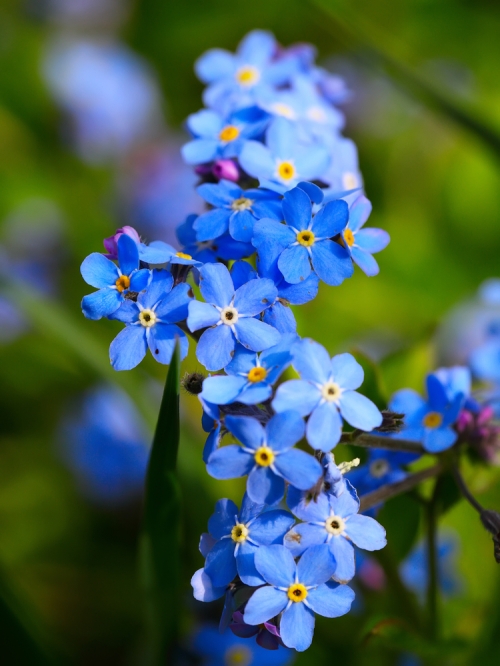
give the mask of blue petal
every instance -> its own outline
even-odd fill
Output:
[[[280,510],[267,511],[256,518],[250,526],[250,538],[259,545],[271,545],[275,543],[282,543],[283,538],[286,533],[291,527],[295,521],[294,517],[288,511]]]
[[[297,325],[292,310],[288,307],[279,302],[277,302],[265,311],[263,317],[263,321],[274,328],[283,335],[296,332]]]
[[[331,578],[335,571],[336,567],[336,563],[330,551],[329,547],[326,545],[318,545],[308,548],[301,557],[297,566],[297,574],[299,582],[306,586],[319,585],[325,583]]]
[[[292,603],[291,606],[283,613],[280,623],[280,634],[284,644],[288,647],[295,648],[299,653],[309,648],[312,642],[314,632],[315,618],[313,613],[303,602]]]
[[[287,282],[294,284],[300,283],[308,278],[311,272],[310,260],[310,256],[307,248],[302,245],[298,244],[285,249],[280,256],[278,260],[278,267]]]
[[[339,535],[340,536],[333,536],[329,542],[329,546],[337,564],[334,576],[335,580],[342,583],[347,582],[353,578],[355,574],[355,558],[354,549],[351,543],[345,538]]]
[[[325,617],[332,618],[339,617],[349,612],[355,595],[351,588],[346,585],[338,585],[331,582],[320,586],[310,591],[306,600],[307,605],[316,613]]]
[[[342,420],[334,403],[329,402],[325,402],[314,409],[307,423],[306,430],[306,436],[310,445],[315,449],[327,452],[337,445],[340,440],[342,429]]]
[[[130,324],[134,322],[138,321],[139,309],[137,306],[137,304],[131,301],[127,300],[128,301],[122,301],[121,306],[112,314],[108,316],[109,319],[121,321],[121,322]]]
[[[322,281],[331,286],[337,286],[341,284],[343,280],[352,276],[353,272],[353,267],[351,259],[348,252],[333,241],[326,240],[313,243],[311,250],[311,256],[313,267],[318,276]]]
[[[320,477],[322,473],[322,469],[320,464],[314,457],[307,453],[298,449],[291,449],[276,457],[274,464],[275,469],[288,481],[296,487],[302,490],[307,490],[313,487]]]
[[[209,533],[203,533],[200,538],[199,546],[199,550],[203,557],[207,558],[206,557],[208,553],[214,546],[217,540],[212,537]]]
[[[263,467],[256,464],[249,474],[247,482],[247,492],[249,496],[253,501],[269,505],[275,504],[283,498],[285,489],[285,485],[283,479],[278,476],[272,471],[271,467]]]
[[[433,374],[429,374],[426,379],[426,386],[427,390],[429,407],[433,410],[441,412],[445,410],[449,403],[445,388],[439,379]]]
[[[254,557],[257,550],[258,546],[248,542],[244,542],[240,546],[236,554],[236,564],[238,573],[243,583],[250,586],[258,586],[264,584],[265,582],[258,572],[255,566]]]
[[[188,311],[187,324],[190,331],[194,331],[215,325],[220,319],[220,313],[212,304],[199,302],[201,301],[191,300],[188,306]]]
[[[200,270],[200,290],[206,302],[214,304],[222,308],[227,307],[230,303],[234,294],[234,286],[228,269],[222,264],[206,264]]]
[[[286,410],[292,410],[296,411],[302,416],[306,416],[314,409],[321,399],[321,395],[318,389],[307,381],[299,380],[289,380],[278,387],[275,398],[272,402],[273,409],[277,412],[282,412]]]
[[[293,285],[287,283],[283,281],[279,286],[278,290],[279,296],[293,305],[301,305],[306,303],[315,298],[318,292],[319,279],[313,272],[307,279],[300,283]]]
[[[229,232],[234,239],[244,242],[251,242],[253,235],[253,231],[255,220],[255,218],[250,211],[245,210],[240,212],[236,212],[231,215],[229,223]]]
[[[295,162],[299,177],[303,180],[311,180],[320,179],[324,176],[330,162],[330,155],[326,147],[320,146],[315,146],[311,145],[304,149],[300,150],[296,157]]]
[[[281,335],[277,330],[265,323],[257,319],[251,318],[240,318],[234,326],[238,341],[245,347],[254,351],[260,351],[271,347],[279,342]]]
[[[208,241],[217,238],[227,232],[231,215],[230,210],[221,209],[217,208],[209,211],[199,216],[193,226],[196,231],[196,237],[198,241]]]
[[[373,402],[356,391],[346,391],[339,397],[339,405],[341,414],[346,421],[355,428],[367,431],[370,431],[382,424],[382,416],[380,412]]]
[[[232,375],[242,375],[247,376],[249,371],[256,366],[258,359],[258,355],[254,352],[248,350],[238,344],[236,348],[235,353],[232,360],[225,369],[225,372]]]
[[[254,465],[253,457],[247,453],[238,445],[230,445],[217,449],[210,457],[207,466],[207,472],[213,477],[217,479],[229,479],[236,478],[247,475]]]
[[[201,397],[206,400],[215,404],[222,405],[229,404],[236,399],[247,382],[246,379],[238,376],[214,376],[204,379],[203,386]]]
[[[349,492],[345,492],[337,497],[330,495],[329,498],[332,510],[335,514],[345,518],[356,515],[359,509],[359,500]]]
[[[286,225],[271,219],[263,219],[256,222],[254,226],[252,243],[256,248],[258,252],[260,261],[263,265],[265,270],[269,270],[277,259],[281,252],[295,242],[296,238],[296,234]]]
[[[220,437],[221,427],[219,426],[211,431],[208,436],[203,449],[202,456],[203,462],[206,464],[213,452],[217,450],[220,444]]]
[[[146,354],[147,346],[145,329],[141,326],[131,325],[124,328],[116,337],[112,342],[110,346],[110,360],[112,365],[115,370],[129,370],[137,366],[142,360]]]
[[[370,277],[374,276],[378,274],[380,269],[377,262],[371,254],[362,249],[357,247],[353,247],[351,251],[353,261],[357,264],[366,275]]]
[[[234,306],[238,311],[240,315],[253,316],[258,315],[270,305],[277,298],[277,291],[273,281],[265,278],[251,280],[236,290],[234,298]]]
[[[98,320],[104,317],[112,314],[117,311],[123,301],[120,293],[116,289],[104,288],[84,297],[81,304],[82,311],[86,318],[93,320]]]
[[[198,77],[205,83],[211,83],[223,78],[229,77],[235,72],[235,58],[233,54],[223,49],[214,49],[209,50],[198,59],[195,64],[195,71]]]
[[[205,139],[209,139],[218,138],[219,131],[222,129],[223,123],[221,116],[217,113],[211,110],[203,109],[187,117],[187,126],[194,136],[201,137]]]
[[[305,181],[299,183],[298,186],[301,189],[308,195],[312,202],[318,205],[322,203],[324,196],[323,191],[317,186],[309,182]]]
[[[147,287],[151,277],[151,271],[148,269],[142,269],[133,273],[130,280],[130,284],[129,291],[135,291],[139,292],[145,290]]]
[[[235,344],[234,338],[230,326],[222,325],[212,328],[206,329],[198,342],[196,353],[198,359],[205,367],[208,371],[216,371],[221,369],[227,365],[231,359]]]
[[[345,201],[337,200],[328,203],[319,211],[313,219],[312,231],[319,238],[331,238],[337,235],[346,227],[348,220],[348,207]]]
[[[255,556],[255,564],[259,572],[268,583],[277,587],[288,587],[295,582],[296,567],[293,556],[284,546],[280,545],[261,546]]]
[[[229,432],[246,447],[256,450],[261,446],[265,438],[265,432],[262,426],[257,419],[245,416],[232,416],[228,415],[225,420],[225,425]]]
[[[244,37],[240,43],[238,49],[238,55],[240,60],[246,63],[259,67],[267,65],[277,49],[277,45],[274,36],[271,32],[260,30],[253,30]]]
[[[235,544],[232,539],[224,539],[217,542],[208,554],[205,563],[205,572],[210,578],[215,587],[220,587],[228,585],[234,578],[237,572],[236,563],[234,554]]]
[[[312,207],[310,197],[301,189],[297,187],[285,193],[282,206],[285,220],[287,224],[299,230],[307,229],[311,221],[311,215]]]
[[[229,181],[221,179],[218,184],[210,183],[204,183],[195,189],[202,198],[214,207],[219,208],[230,205],[233,200],[241,196],[242,191],[240,187]]]
[[[412,389],[402,389],[394,394],[389,404],[389,408],[393,411],[407,415],[409,415],[419,410],[425,405],[425,401],[417,392]]]
[[[255,518],[265,509],[265,505],[257,503],[250,499],[246,492],[243,497],[241,508],[239,515],[239,522],[242,522],[246,524],[250,521]]]
[[[254,268],[248,262],[241,260],[235,262],[231,268],[231,278],[232,278],[235,290],[239,289],[242,286],[249,281],[258,277],[256,272]]]
[[[123,275],[129,275],[139,267],[139,250],[137,244],[132,238],[125,234],[122,234],[118,240],[117,245],[118,257],[119,265]]]
[[[351,354],[347,353],[335,355],[331,361],[332,371],[332,380],[342,388],[351,390],[356,389],[362,384],[364,377],[364,372],[362,367]]]
[[[219,588],[215,587],[210,579],[203,569],[199,569],[193,576],[191,580],[191,584],[193,589],[193,595],[195,599],[205,602],[215,601],[224,595],[226,590],[225,586]]]
[[[269,586],[265,586],[256,590],[245,606],[244,617],[245,624],[258,625],[266,622],[277,615],[286,607],[288,600],[286,592],[281,591]]]
[[[166,365],[170,364],[172,356],[174,352],[176,343],[180,342],[180,357],[182,361],[187,356],[189,342],[184,332],[178,326],[158,323],[154,326],[149,335],[148,344],[151,352],[156,361]]]
[[[284,542],[285,546],[290,550],[294,557],[299,557],[309,548],[316,545],[325,544],[328,535],[324,527],[318,525],[307,523],[299,523],[285,535]],[[333,561],[333,555],[329,556]]]
[[[287,410],[273,416],[268,423],[266,427],[267,444],[276,451],[284,451],[292,447],[303,438],[305,430],[304,421],[297,411]]]
[[[355,514],[350,516],[345,527],[345,532],[351,540],[357,547],[370,551],[378,550],[384,547],[387,543],[385,529],[375,520],[367,516]]]
[[[214,512],[209,519],[208,524],[208,528],[211,535],[217,540],[231,533],[231,531],[235,524],[235,519],[238,515],[238,509],[235,503],[229,499],[222,499],[217,501]]]
[[[249,405],[261,403],[269,399],[272,395],[272,388],[269,384],[262,383],[248,386],[245,390],[242,391],[238,397],[238,402]]]
[[[182,157],[186,163],[192,165],[203,164],[212,161],[217,155],[219,143],[216,139],[195,139],[183,145],[181,149]]]
[[[293,124],[288,120],[278,117],[270,125],[266,134],[266,142],[273,156],[283,159],[289,159],[292,155],[296,145],[297,141],[296,131]]]
[[[99,289],[115,285],[115,283],[119,276],[118,269],[114,263],[100,253],[92,253],[83,261],[80,269],[83,278],[87,284]]]
[[[164,322],[168,324],[172,324],[186,319],[188,315],[188,305],[192,299],[189,294],[191,290],[190,285],[183,283],[175,286],[170,293],[163,298],[156,309],[156,314]]]
[[[288,506],[297,517],[305,521],[324,522],[330,514],[330,504],[328,495],[322,491],[316,498],[311,499],[307,493],[301,492],[292,486],[288,491],[287,502]]]
[[[258,142],[250,140],[246,142],[239,156],[239,163],[246,173],[257,178],[271,178],[274,172],[274,161],[269,148]]]
[[[154,241],[148,246],[141,244],[139,248],[139,256],[142,261],[151,264],[161,265],[167,263],[176,252],[174,248],[168,244],[161,241]]]
[[[355,244],[363,250],[372,254],[382,250],[390,243],[390,235],[385,231],[380,229],[368,228],[357,233],[355,237]]]
[[[425,435],[422,443],[425,449],[431,453],[438,453],[451,447],[456,441],[458,437],[457,433],[449,427],[446,428],[426,429]]]
[[[146,292],[139,295],[137,302],[146,308],[152,308],[171,291],[173,284],[173,279],[171,274],[165,270],[154,270],[150,284]]]
[[[293,364],[302,379],[317,383],[323,384],[329,381],[332,371],[332,366],[330,356],[324,347],[310,338],[306,338],[296,343],[292,348],[293,358]]]
[[[363,194],[355,200],[350,209],[349,214],[349,228],[355,233],[365,224],[372,210],[372,204]]]

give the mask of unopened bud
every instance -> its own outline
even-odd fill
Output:
[[[373,430],[376,431],[386,433],[392,433],[397,432],[401,430],[404,424],[404,414],[393,412],[389,410],[384,410],[381,412],[383,419],[382,424],[378,427]]]
[[[182,379],[181,382],[182,387],[189,393],[193,395],[197,395],[201,393],[202,389],[203,382],[205,377],[202,373],[196,372],[191,373],[186,373]]]
[[[239,170],[236,164],[231,160],[220,159],[214,162],[212,168],[212,172],[215,177],[220,180],[221,179],[229,180],[235,182],[239,181],[240,175]]]
[[[137,231],[132,226],[124,226],[116,231],[114,235],[104,239],[103,244],[107,253],[105,256],[109,259],[114,260],[118,259],[118,248],[117,244],[119,239],[122,235],[126,235],[130,237],[138,244],[140,243],[140,237]]]
[[[483,525],[490,534],[492,534],[494,546],[494,555],[496,562],[500,564],[500,513],[490,510],[483,510],[480,514],[480,518]]]

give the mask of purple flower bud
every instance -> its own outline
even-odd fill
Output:
[[[107,252],[105,255],[108,259],[112,260],[116,260],[118,257],[118,252],[117,243],[119,238],[124,234],[130,236],[138,245],[140,242],[140,238],[138,233],[133,227],[129,226],[124,226],[116,231],[114,235],[104,239],[103,244]]]
[[[223,179],[235,182],[239,180],[240,175],[239,170],[237,166],[232,160],[226,159],[222,159],[214,162],[212,168],[212,172],[214,176],[218,179]]]

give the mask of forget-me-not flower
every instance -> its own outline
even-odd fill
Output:
[[[256,419],[249,417],[225,416],[225,426],[241,444],[227,445],[215,451],[209,459],[207,470],[210,475],[217,479],[229,479],[248,475],[247,490],[249,497],[255,502],[272,505],[279,501],[284,495],[286,481],[298,488],[306,490],[312,487],[318,480],[321,475],[321,466],[314,457],[298,449],[292,448],[304,435],[304,423],[297,412],[289,411],[273,416],[264,428]]]
[[[176,232],[178,240],[182,247],[182,252],[203,263],[216,263],[219,258],[225,261],[234,260],[238,260],[253,254],[255,250],[253,246],[249,243],[245,243],[234,240],[228,232],[212,240],[201,242],[197,240],[194,224],[198,216],[195,214],[190,214],[182,224],[177,227]]]
[[[344,245],[351,255],[353,260],[363,271],[367,276],[373,276],[379,274],[379,267],[372,254],[383,250],[388,244],[390,240],[389,234],[385,230],[373,228],[362,229],[370,214],[372,209],[371,203],[363,194],[354,201],[349,210],[349,222],[342,232],[342,238]]]
[[[287,381],[279,387],[272,403],[274,410],[278,412],[291,409],[297,410],[303,416],[310,414],[307,424],[306,435],[311,447],[328,452],[339,442],[342,430],[342,417],[354,428],[369,431],[381,425],[382,415],[372,401],[354,390],[362,384],[364,376],[363,369],[350,353],[336,355],[331,360],[326,349],[312,339],[304,339],[294,345],[292,350],[294,367],[301,374],[301,379]]]

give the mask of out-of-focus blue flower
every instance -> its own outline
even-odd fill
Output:
[[[298,411],[303,416],[310,414],[307,424],[306,434],[308,442],[313,448],[328,452],[339,442],[342,430],[342,417],[355,428],[368,431],[382,424],[382,416],[376,406],[367,398],[354,390],[363,383],[364,371],[351,354],[346,353],[337,355],[330,359],[326,349],[312,339],[305,339],[294,344],[292,350],[294,367],[301,374],[301,379],[287,381],[279,387],[272,404],[276,413],[291,409]]]
[[[257,644],[255,638],[242,638],[231,632],[220,633],[217,627],[205,626],[196,633],[190,641],[190,646],[201,659],[201,666],[285,666],[292,663],[294,656],[293,651],[283,647],[276,650],[266,649]]]
[[[271,397],[273,384],[290,364],[292,359],[290,348],[297,337],[294,333],[282,337],[278,344],[266,350],[259,355],[240,346],[236,350],[232,360],[225,369],[227,376],[212,376],[204,380],[201,398],[218,405],[227,404],[237,401],[246,404],[255,404],[263,402]]]
[[[255,252],[253,245],[237,241],[232,238],[229,233],[224,234],[219,237],[209,241],[201,242],[197,241],[194,224],[198,216],[194,214],[188,216],[184,223],[178,226],[176,231],[179,242],[182,246],[182,251],[203,263],[216,263],[219,258],[225,261],[238,260],[251,255]]]
[[[330,185],[327,191],[330,197],[337,198],[344,197],[358,190],[362,189],[363,185],[362,177],[359,169],[357,148],[353,141],[339,135],[331,138],[330,145],[330,151],[331,159],[329,167],[322,175],[321,180]]]
[[[263,511],[264,505],[253,503],[245,493],[240,512],[232,500],[224,499],[217,502],[215,512],[209,520],[209,535],[202,535],[202,539],[208,536],[215,541],[206,555],[205,572],[211,579],[215,587],[227,586],[237,574],[245,585],[256,586],[265,583],[254,566],[254,556],[260,546],[281,543],[285,534],[295,522],[293,517],[289,512],[282,510]]]
[[[245,607],[244,619],[247,624],[257,625],[267,621],[282,612],[280,623],[280,635],[284,644],[299,651],[305,651],[312,642],[315,620],[314,613],[331,618],[340,616],[349,612],[355,594],[347,585],[338,585],[330,581],[335,569],[335,561],[326,545],[315,546],[305,551],[297,564],[289,550],[280,544],[260,548],[255,555],[255,564],[260,574],[268,584],[256,590]]]
[[[282,193],[294,187],[301,181],[310,181],[322,178],[327,169],[330,162],[330,156],[328,150],[322,145],[318,143],[300,144],[297,127],[289,121],[283,118],[276,118],[270,125],[266,132],[266,140],[265,145],[256,141],[249,141],[245,143],[239,158],[240,164],[248,174],[259,179],[261,186]]]
[[[312,456],[298,449],[292,448],[304,435],[304,423],[297,412],[289,411],[273,416],[264,428],[256,419],[249,417],[225,416],[225,426],[241,444],[224,446],[213,453],[206,468],[210,475],[217,479],[229,479],[248,475],[247,486],[248,495],[254,502],[271,505],[276,503],[283,497],[285,489],[285,480],[300,489],[306,490],[315,485],[321,475],[321,466]]]
[[[5,298],[0,292],[0,343],[6,343],[16,339],[18,337],[29,328],[29,323],[21,311],[7,298]]]
[[[84,160],[91,162],[101,162],[110,158],[120,157],[138,142],[151,135],[152,131],[162,123],[157,83],[150,70],[141,59],[121,44],[74,40],[53,43],[42,65],[46,81],[57,101],[70,118],[72,126],[72,140],[77,151]]]
[[[135,241],[126,234],[122,234],[117,241],[118,266],[100,253],[93,253],[84,260],[81,266],[81,273],[85,281],[92,286],[96,287],[98,291],[84,297],[82,301],[82,311],[87,318],[96,320],[114,313],[125,301],[130,292],[140,293],[147,287],[151,275],[149,269],[139,269],[139,249]]]
[[[207,302],[192,301],[189,306],[188,326],[191,331],[206,328],[199,340],[197,347],[197,358],[210,371],[218,370],[230,363],[236,342],[253,351],[261,351],[276,344],[280,338],[280,332],[255,317],[262,313],[275,300],[277,292],[271,280],[264,279],[252,280],[235,290],[229,271],[223,264],[206,264],[200,270],[200,291]]]
[[[360,467],[352,471],[349,478],[351,482],[357,490],[359,494],[364,494],[372,491],[384,485],[398,482],[406,478],[407,473],[403,467],[418,459],[418,454],[404,452],[390,451],[382,449],[370,449],[366,463]]]
[[[182,155],[187,164],[197,165],[209,163],[216,159],[225,159],[239,156],[240,152],[247,141],[258,137],[262,135],[269,121],[269,115],[254,106],[236,112],[227,116],[212,110],[204,109],[190,115],[187,120],[187,126],[194,138],[182,147]]]
[[[236,240],[244,242],[250,242],[253,235],[253,229],[255,221],[262,218],[281,219],[282,215],[281,196],[269,190],[260,189],[244,190],[236,184],[226,180],[222,180],[217,184],[206,183],[196,188],[198,192],[214,209],[200,215],[194,223],[198,241],[212,240],[228,232]]]
[[[494,339],[477,348],[471,353],[469,362],[472,370],[476,377],[482,380],[496,383],[500,383],[500,339]]]
[[[349,210],[349,222],[342,232],[342,237],[344,246],[349,252],[353,260],[363,271],[367,276],[373,276],[379,274],[379,267],[372,254],[383,250],[388,244],[390,240],[389,234],[385,230],[373,228],[362,229],[372,210],[372,206],[369,200],[363,194],[354,201]]]
[[[362,549],[372,551],[382,549],[387,544],[384,528],[373,518],[359,514],[359,500],[350,492],[344,492],[338,497],[321,492],[317,497],[305,503],[303,494],[295,488],[291,488],[288,493],[287,502],[293,513],[302,520],[307,521],[294,526],[285,538],[285,544],[296,558],[310,547],[319,544],[327,543],[336,563],[334,578],[341,583],[351,580],[355,573],[355,558],[353,544]]]
[[[266,622],[259,626],[249,625],[244,622],[243,612],[237,610],[233,615],[230,627],[231,631],[237,636],[241,638],[249,638],[255,635],[257,644],[268,650],[276,650],[283,644],[280,638],[278,629],[276,625],[270,622]]]
[[[349,252],[331,239],[343,231],[348,221],[348,206],[344,201],[338,200],[327,203],[316,215],[312,217],[312,204],[308,195],[298,187],[285,194],[283,202],[283,211],[286,224],[265,219],[255,223],[253,242],[260,255],[273,256],[277,258],[277,267],[289,284],[298,284],[306,280],[313,271],[320,279],[330,285],[338,285],[353,274],[353,267]]]
[[[210,456],[220,445],[221,433],[220,411],[217,405],[211,403],[205,400],[199,394],[198,397],[203,408],[202,423],[202,428],[208,435],[204,446],[202,458],[205,463],[207,463]]]
[[[173,277],[166,271],[157,271],[147,290],[139,295],[136,302],[126,301],[110,318],[123,322],[127,325],[114,339],[110,347],[110,360],[115,370],[129,370],[137,366],[145,356],[148,346],[156,361],[169,365],[177,340],[180,344],[181,360],[187,355],[188,341],[186,335],[175,323],[186,319],[188,312],[188,304],[191,300],[189,284],[183,283],[173,287]]]
[[[431,453],[438,453],[451,447],[456,441],[458,437],[457,433],[453,428],[465,400],[464,394],[460,392],[451,399],[449,398],[445,387],[436,374],[429,374],[426,379],[427,395],[427,401],[412,389],[404,389],[395,393],[390,402],[389,407],[394,412],[405,414],[404,428],[393,437],[421,442],[424,448]]]
[[[102,386],[87,393],[79,413],[66,419],[61,428],[61,443],[59,449],[68,466],[73,472],[83,493],[93,501],[113,505],[139,497],[143,488],[148,456],[148,435],[134,405],[126,395],[117,389],[106,386]]]

